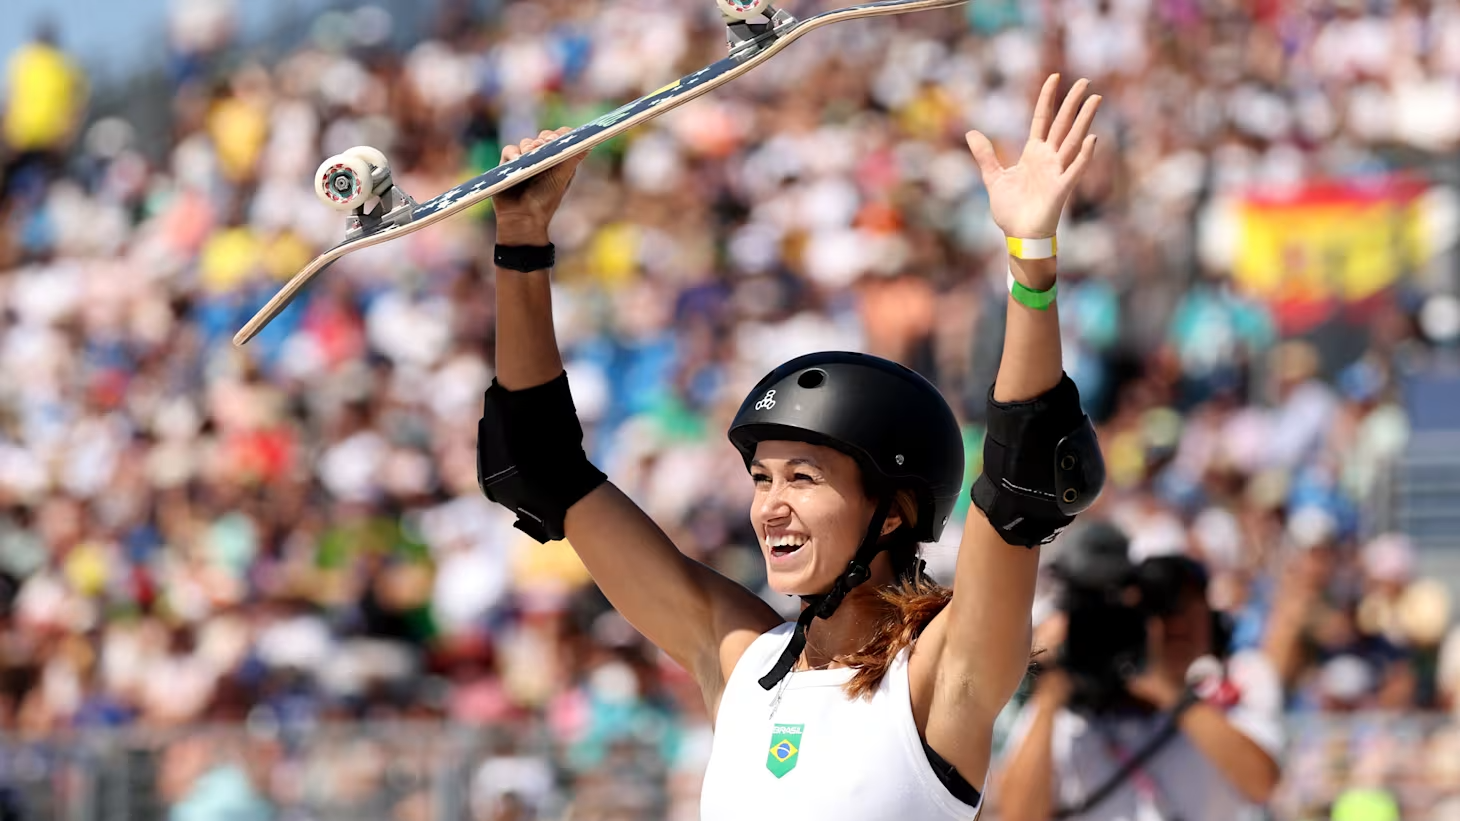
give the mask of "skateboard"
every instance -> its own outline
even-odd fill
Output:
[[[726,22],[728,56],[575,129],[514,160],[498,166],[424,202],[419,202],[394,184],[385,154],[369,146],[359,146],[327,159],[314,174],[315,193],[326,206],[348,214],[344,240],[318,256],[295,275],[233,337],[234,346],[243,346],[284,310],[309,282],[344,255],[409,234],[452,216],[658,116],[695,99],[745,74],[809,32],[838,22],[960,6],[970,0],[886,0],[831,10],[800,20],[766,0],[715,0]]]

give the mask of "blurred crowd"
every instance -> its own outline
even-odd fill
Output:
[[[340,261],[243,349],[230,337],[313,255],[343,238],[344,219],[315,200],[310,177],[324,157],[362,143],[385,151],[402,188],[422,200],[496,164],[503,142],[589,120],[722,56],[725,31],[711,2],[563,0],[443,5],[427,36],[403,50],[391,44],[392,17],[379,7],[329,13],[283,58],[262,62],[238,46],[234,0],[176,3],[167,29],[165,123],[90,115],[98,86],[52,30],[6,59],[0,204],[0,734],[24,741],[119,727],[165,733],[200,724],[238,725],[279,752],[208,765],[209,746],[165,745],[154,787],[176,819],[260,817],[322,801],[353,817],[427,818],[428,788],[395,773],[380,739],[328,759],[329,778],[296,765],[330,725],[418,718],[463,727],[531,727],[471,773],[473,819],[572,817],[693,819],[709,726],[695,685],[614,613],[566,544],[537,545],[480,495],[474,471],[476,423],[494,359],[490,206]],[[1127,527],[1139,556],[1189,551],[1213,569],[1215,604],[1236,614],[1238,647],[1263,647],[1281,670],[1293,713],[1460,712],[1460,628],[1445,585],[1416,572],[1416,545],[1383,516],[1390,473],[1411,437],[1401,380],[1437,361],[1460,331],[1434,278],[1419,271],[1333,321],[1328,337],[1299,338],[1230,277],[1237,232],[1220,215],[1247,190],[1453,162],[1460,147],[1460,1],[976,0],[958,9],[844,24],[812,34],[748,76],[593,151],[557,219],[556,328],[593,459],[694,557],[763,592],[763,565],[746,513],[752,487],[723,431],[746,390],[773,365],[811,349],[864,350],[901,361],[935,380],[965,423],[970,483],[978,470],[983,402],[1000,358],[1004,250],[962,134],[981,129],[1009,162],[1018,155],[1039,81],[1055,69],[1103,94],[1100,149],[1061,226],[1061,297],[1066,363],[1100,429],[1111,480],[1094,512]],[[1318,818],[1347,785],[1390,789],[1418,814],[1458,794],[1460,743],[1442,727],[1431,745],[1392,743],[1386,756],[1334,777],[1334,743],[1293,778],[1283,817]],[[952,525],[928,562],[946,580],[960,531]],[[839,4],[798,0],[787,7],[801,16]]]

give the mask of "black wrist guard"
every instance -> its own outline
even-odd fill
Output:
[[[555,245],[551,242],[544,246],[526,245],[518,246],[496,245],[494,249],[494,260],[497,267],[526,273],[554,268],[555,262]]]
[[[1007,403],[995,402],[991,386],[988,401],[988,424],[983,453],[983,471],[971,489],[971,498],[1007,543],[1031,548],[1049,542],[1097,499],[1105,480],[1105,466],[1093,426],[1081,409],[1077,385],[1063,373],[1059,385],[1030,401]]]
[[[564,539],[564,521],[569,507],[607,480],[605,475],[591,464],[582,447],[583,433],[571,396],[565,371],[549,383],[518,391],[505,390],[494,380],[485,395],[483,416],[478,425],[477,468],[479,487],[487,498],[517,513],[516,527],[542,543]]]

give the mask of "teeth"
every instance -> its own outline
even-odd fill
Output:
[[[800,535],[782,535],[767,540],[767,544],[771,547],[798,547],[803,546],[807,541],[807,537]]]

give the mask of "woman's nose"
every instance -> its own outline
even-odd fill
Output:
[[[788,508],[783,495],[784,487],[780,483],[773,480],[761,499],[760,508],[763,514],[770,517],[786,512]]]

